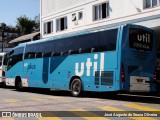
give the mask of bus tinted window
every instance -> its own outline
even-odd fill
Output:
[[[7,65],[8,55],[8,54],[7,52],[4,56],[4,58],[3,65]]]
[[[74,42],[73,38],[65,38],[67,39],[57,40],[56,49],[56,55],[67,55],[69,52],[69,50],[74,51],[75,49],[75,40]]]
[[[39,51],[38,47],[37,47],[38,45],[37,44],[28,45],[26,46],[26,54],[25,54],[25,57],[26,59],[29,59],[29,58],[35,58],[35,53],[37,53],[38,54],[38,51]],[[40,54],[40,53],[39,53]]]
[[[47,41],[49,42],[45,42],[41,44],[41,52],[42,50],[44,54],[43,57],[50,57],[55,54],[55,51],[56,41]]]
[[[80,35],[71,37],[58,39],[56,40],[43,42],[39,43],[31,44],[27,45],[26,48],[25,59],[38,58],[46,57],[59,56],[73,54],[87,53],[96,52],[107,51],[116,50],[116,43],[117,39],[118,29],[111,29],[113,30],[101,31],[93,33]]]
[[[23,57],[23,55],[24,47],[18,47],[20,48],[16,48],[10,52],[9,61],[8,65],[8,69],[9,69],[14,65],[20,61],[22,61]]]
[[[97,49],[97,52],[99,47],[100,33],[93,33],[91,34],[87,34],[75,37],[76,41],[76,50],[78,50],[80,54],[81,53],[88,53],[93,52],[90,50],[95,49],[94,51],[95,53]]]
[[[134,48],[140,50],[147,50],[151,51],[152,50],[153,42],[153,34],[147,31],[138,29],[133,29],[133,28],[129,30],[129,44],[131,48]]]
[[[100,41],[100,47],[101,51],[107,51],[116,50],[116,43],[117,39],[118,29],[114,29],[112,30],[104,31],[101,33],[102,37],[102,39]]]
[[[50,57],[55,50],[55,41],[49,41],[47,42],[42,42],[40,43],[27,45],[26,48],[25,59],[38,58],[46,57]]]

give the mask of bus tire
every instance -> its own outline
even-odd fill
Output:
[[[21,78],[17,77],[19,78],[16,78],[15,88],[20,91],[21,90],[23,89]]]
[[[80,79],[76,78],[71,82],[71,93],[73,97],[77,97],[81,95],[80,94],[82,93],[82,83]]]

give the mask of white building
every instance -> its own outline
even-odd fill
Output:
[[[127,23],[139,24],[145,26],[155,29],[158,33],[159,47],[160,49],[160,0],[40,0],[41,5],[40,9],[41,19],[41,23],[40,27],[41,37],[44,38],[63,34],[70,33],[99,26],[104,26],[109,27]]]

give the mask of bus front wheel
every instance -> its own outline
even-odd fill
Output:
[[[80,79],[76,78],[72,81],[71,86],[71,92],[72,96],[76,97],[80,96],[80,95],[82,91],[82,84]]]

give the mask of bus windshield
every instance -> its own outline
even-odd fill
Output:
[[[153,46],[153,34],[147,31],[139,29],[131,28],[129,31],[129,44],[130,48],[134,48],[138,50],[140,50],[151,51]]]
[[[4,56],[3,65],[7,65],[8,55],[9,54],[5,54]]]

